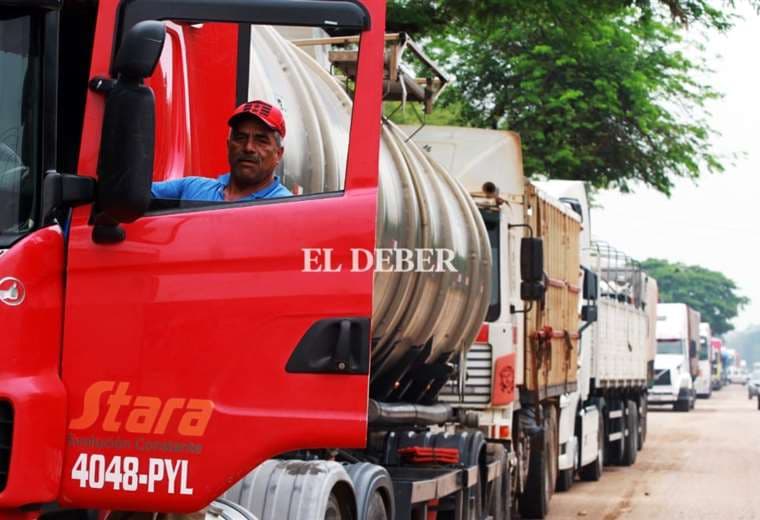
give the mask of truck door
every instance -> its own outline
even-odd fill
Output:
[[[64,235],[59,227],[41,217],[42,172],[56,167],[55,145],[56,119],[55,93],[56,89],[55,60],[58,13],[36,2],[23,3],[10,2],[16,6],[3,6],[0,15],[0,177],[0,360],[0,510],[27,504],[50,502],[57,496],[63,451],[66,402],[64,387],[59,375],[63,295]]]
[[[299,449],[364,447],[366,440],[369,334],[363,332],[372,312],[372,272],[350,272],[350,248],[374,249],[384,14],[384,2],[366,1],[366,12],[372,23],[363,31],[344,190],[334,192],[233,204],[213,204],[151,211],[133,223],[120,225],[127,238],[115,244],[94,243],[90,206],[74,210],[68,251],[66,307],[62,374],[67,393],[68,417],[61,500],[66,503],[131,510],[190,511],[203,507],[263,460]],[[107,1],[100,4],[91,76],[107,75],[111,56],[109,50],[118,22],[130,16]],[[93,92],[88,95],[80,167],[81,173],[95,176],[103,110],[103,95]],[[305,269],[305,248],[333,249],[332,264],[347,266],[329,273]],[[297,16],[300,4],[336,5],[344,2],[294,2],[285,9],[266,11],[268,23],[289,23],[286,16]],[[235,106],[235,84],[217,94],[217,117],[226,118]],[[233,17],[243,2],[230,0],[227,11],[215,0],[210,10],[193,11],[193,25],[201,13],[233,13],[227,21],[244,21]],[[173,3],[137,1],[123,4],[141,10]],[[204,147],[224,147],[224,134],[217,143],[196,142],[193,154],[204,153]],[[172,162],[158,156],[168,153],[156,147],[156,164]],[[255,17],[257,2],[251,1],[245,16]],[[237,49],[220,45],[219,56]],[[173,92],[168,100],[194,94]],[[181,10],[170,17],[182,19]]]

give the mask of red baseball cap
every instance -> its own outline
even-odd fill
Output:
[[[285,137],[286,130],[284,117],[280,109],[271,104],[261,100],[253,100],[238,106],[228,120],[228,124],[231,126],[235,125],[242,117],[249,116],[253,116],[264,122],[268,126],[279,133],[281,137]]]

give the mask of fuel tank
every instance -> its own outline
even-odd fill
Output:
[[[376,248],[417,251],[433,249],[452,260],[436,272],[423,272],[419,267],[432,268],[418,262],[415,270],[410,272],[375,270],[372,319],[371,392],[373,398],[389,401],[431,402],[449,374],[447,362],[471,345],[484,319],[490,296],[491,251],[483,221],[469,194],[455,178],[433,161],[396,126],[383,120],[380,168]],[[252,27],[249,99],[262,98],[278,104],[284,112],[287,126],[286,149],[279,174],[286,186],[296,193],[312,193],[341,190],[344,182],[352,103],[342,84],[318,61],[270,27]]]

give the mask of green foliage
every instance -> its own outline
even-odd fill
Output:
[[[439,99],[446,120],[456,124],[515,130],[522,135],[525,174],[588,181],[596,188],[615,188],[628,192],[633,181],[640,181],[669,195],[675,177],[698,178],[701,172],[721,172],[725,168],[711,146],[714,134],[706,120],[705,104],[718,96],[710,87],[694,79],[704,74],[704,65],[686,56],[681,34],[683,23],[698,23],[723,30],[730,25],[731,12],[712,9],[706,0],[487,0],[476,2],[461,0],[390,0],[389,22],[393,30],[403,29],[427,38],[426,51],[456,77],[456,84]]]
[[[462,109],[461,104],[457,103],[453,103],[436,107],[432,114],[425,114],[417,107],[415,103],[409,103],[403,106],[400,102],[385,102],[383,105],[383,112],[385,116],[390,118],[395,124],[403,124],[418,125],[424,123],[428,125],[450,126],[464,126],[461,113]]]
[[[657,280],[661,303],[685,303],[700,312],[702,321],[710,323],[714,335],[719,336],[735,328],[729,321],[738,315],[739,310],[749,303],[749,299],[738,294],[736,284],[724,274],[698,266],[690,266],[659,259],[648,259],[642,263],[642,269]]]
[[[476,2],[469,0],[388,0],[388,22],[392,30],[409,32],[418,35],[424,33],[432,34],[446,28],[451,24],[470,19],[509,18],[515,20],[536,8],[540,10],[548,8],[557,12],[557,20],[569,11],[582,19],[613,15],[627,9],[635,9],[642,20],[655,19],[672,22],[683,27],[699,25],[724,31],[730,29],[735,18],[733,10],[738,2],[731,0],[723,1],[721,7],[716,7],[716,2],[709,0],[516,0],[480,0]],[[747,4],[760,11],[760,0],[745,0],[739,3]]]

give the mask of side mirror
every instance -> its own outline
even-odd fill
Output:
[[[165,38],[165,27],[163,23],[151,20],[136,23],[126,34],[114,60],[113,70],[116,75],[127,80],[140,81],[152,75],[163,49]]]
[[[581,320],[587,323],[595,323],[598,319],[598,307],[595,305],[583,305],[581,309]]]
[[[541,238],[525,237],[521,241],[520,257],[521,277],[523,282],[541,283],[543,286],[544,276],[543,243]]]
[[[597,300],[598,296],[598,275],[592,271],[584,267],[583,270],[583,300]]]
[[[155,122],[155,99],[151,89],[142,84],[143,79],[152,74],[162,51],[165,37],[165,26],[156,21],[143,21],[133,26],[126,34],[115,60],[113,69],[118,76],[107,90],[98,164],[97,208],[114,222],[132,222],[144,214],[150,203],[150,190],[153,173]],[[96,229],[92,236],[99,236]]]

